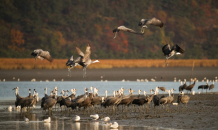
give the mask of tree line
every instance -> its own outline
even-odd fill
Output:
[[[164,0],[152,1],[138,0],[136,1],[130,0],[57,0],[53,1],[49,0],[2,0],[0,4],[0,57],[9,58],[30,58],[32,50],[39,48],[49,51],[52,56],[59,59],[68,58],[72,55],[76,56],[78,55],[75,49],[76,46],[80,47],[84,52],[87,44],[90,43],[92,53],[91,58],[96,59],[160,59],[164,58],[162,51],[162,46],[166,44],[177,44],[186,50],[185,55],[174,57],[176,59],[218,59],[218,16],[218,0],[180,0],[176,1],[172,0]],[[155,17],[163,21],[164,27],[160,28],[149,26],[144,35],[137,35],[124,32],[119,32],[116,39],[112,39],[114,35],[112,30],[119,26],[123,25],[138,32],[142,29],[138,26],[138,22],[143,18],[147,19]]]

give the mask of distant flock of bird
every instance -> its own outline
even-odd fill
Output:
[[[94,61],[92,61],[90,57],[91,53],[91,48],[89,42],[86,48],[85,55],[77,46],[76,49],[79,55],[75,60],[72,55],[66,63],[66,66],[69,66],[68,70],[69,74],[69,76],[71,76],[71,72],[70,70],[74,67],[79,65],[83,67],[83,77],[86,77],[86,69],[90,64],[94,63],[99,62],[98,60]],[[141,32],[137,32],[131,29],[124,26],[120,26],[114,29],[113,32],[114,33],[115,33],[114,39],[116,38],[116,34],[120,31],[130,32],[131,33],[143,35],[144,33],[144,28],[149,28],[146,26],[151,25],[157,26],[161,28],[162,28],[164,24],[163,22],[158,19],[154,17],[150,19],[141,19],[141,20],[138,25],[139,26],[141,26]],[[169,44],[167,44],[162,47],[162,50],[166,59],[164,63],[165,66],[166,61],[174,55],[177,54],[183,54],[185,51],[180,47],[176,44],[171,48]],[[41,60],[45,59],[51,62],[53,61],[53,59],[48,51],[44,51],[41,49],[36,49],[30,54],[35,57],[35,62],[37,59],[41,59]],[[167,65],[167,67],[169,63],[168,61]]]

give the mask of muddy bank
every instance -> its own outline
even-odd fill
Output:
[[[48,80],[53,81],[54,79],[57,81],[61,81],[62,79],[65,81],[98,81],[102,80],[115,81],[119,81],[123,80],[123,79],[132,81],[136,81],[136,79],[146,79],[151,80],[149,79],[157,77],[156,78],[157,81],[173,81],[175,76],[178,79],[189,79],[191,74],[191,67],[174,67],[158,68],[153,67],[149,68],[123,68],[101,69],[87,69],[87,74],[85,78],[83,78],[83,73],[82,69],[72,69],[72,73],[71,77],[68,76],[68,72],[67,69],[60,69],[48,70],[44,69],[26,70],[0,70],[0,76],[1,82],[4,78],[7,81],[17,81],[19,77],[20,81],[29,81],[34,78],[37,81],[43,80],[42,81]],[[214,79],[215,76],[218,76],[217,71],[218,73],[218,67],[195,67],[193,73],[193,77],[195,77],[201,81],[204,77],[208,78],[209,79]]]
[[[177,129],[217,129],[218,127],[217,117],[218,117],[218,93],[208,93],[210,94],[205,94],[189,95],[191,98],[188,104],[187,108],[183,105],[179,104],[178,106],[169,105],[169,110],[167,110],[167,106],[164,107],[160,106],[154,109],[152,105],[149,105],[142,107],[135,106],[135,110],[131,104],[127,109],[126,113],[121,105],[113,112],[111,108],[107,109],[97,106],[94,109],[89,107],[88,111],[79,111],[75,110],[68,112],[70,111],[62,111],[53,109],[53,113],[54,114],[50,115],[54,124],[59,124],[57,127],[51,126],[51,129],[60,128],[61,124],[65,124],[65,129],[72,129],[71,127],[69,128],[66,126],[69,124],[75,125],[75,123],[70,119],[76,115],[81,115],[81,122],[84,126],[80,125],[81,129],[95,129],[93,130],[110,129],[102,121],[98,120],[94,128],[89,124],[93,124],[93,122],[88,115],[98,113],[101,119],[102,118],[108,115],[113,123],[115,121],[119,123],[119,130],[132,128],[132,130],[157,128],[160,129],[168,128]],[[0,122],[5,121],[23,121],[23,115],[27,116],[32,121],[38,120],[39,121],[49,116],[48,113],[43,112],[39,107],[40,103],[29,113],[27,112],[21,114],[15,111],[7,115],[8,111],[1,106],[5,106],[14,105],[14,101],[0,101],[0,114],[1,112]],[[40,125],[36,125],[33,129],[42,128]],[[9,128],[17,128],[23,125],[18,125],[13,127],[12,126]],[[176,94],[174,97],[176,103],[177,96]],[[0,126],[4,125],[5,128],[4,124],[0,123]]]

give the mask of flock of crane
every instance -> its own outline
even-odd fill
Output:
[[[83,67],[83,77],[86,77],[86,69],[90,64],[94,63],[99,62],[98,60],[92,61],[90,57],[91,53],[91,48],[89,42],[86,48],[85,55],[77,46],[76,49],[79,55],[75,60],[72,55],[67,62],[65,66],[69,66],[68,70],[69,74],[69,76],[71,76],[71,72],[70,70],[74,67],[79,65]],[[114,29],[113,32],[114,33],[115,33],[114,39],[116,38],[116,34],[120,31],[130,32],[131,33],[143,35],[144,33],[144,28],[148,28],[147,25],[152,25],[157,26],[161,28],[164,26],[163,22],[158,19],[154,17],[150,19],[142,19],[139,23],[138,25],[142,27],[140,33],[133,30],[124,26],[120,26]],[[167,44],[162,47],[162,50],[164,54],[165,57],[166,55],[166,59],[164,63],[165,64],[167,60],[176,54],[183,54],[185,51],[180,47],[176,44],[171,48],[169,44]],[[46,59],[51,62],[53,61],[53,59],[48,51],[44,51],[41,49],[36,49],[30,54],[35,57],[35,60],[39,59],[44,60],[42,59]],[[168,61],[167,65],[167,67],[169,63]]]
[[[192,92],[194,85],[195,87],[196,77],[193,84],[187,85],[185,79],[183,85],[181,81],[181,86],[178,88],[180,92],[176,100],[173,92],[176,90],[173,88],[167,91],[165,87],[155,87],[155,89],[151,89],[149,95],[147,91],[138,90],[138,95],[133,95],[134,90],[130,88],[128,91],[130,93],[127,95],[124,94],[125,89],[121,88],[113,91],[113,96],[108,96],[108,90],[105,91],[105,96],[98,96],[98,89],[92,86],[90,88],[90,92],[88,88],[84,88],[84,94],[76,96],[76,90],[75,88],[68,91],[61,90],[60,96],[58,96],[58,89],[56,86],[50,93],[50,95],[47,94],[47,88],[44,89],[45,93],[44,92],[44,97],[41,98],[41,108],[46,111],[47,109],[49,115],[52,114],[52,110],[54,106],[56,111],[56,105],[60,106],[61,111],[73,112],[74,111],[77,115],[72,119],[76,122],[81,120],[81,117],[78,115],[81,111],[81,114],[89,114],[89,110],[95,113],[104,113],[112,115],[117,113],[123,112],[126,114],[130,112],[135,114],[138,110],[138,113],[143,113],[144,110],[148,111],[151,107],[153,101],[153,110],[158,112],[158,108],[156,111],[156,106],[167,106],[166,111],[170,112],[168,105],[170,104],[178,106],[181,103],[185,105],[187,109],[187,104],[190,100],[190,96],[184,94],[184,90]],[[29,111],[33,109],[36,104],[40,101],[38,94],[34,88],[32,95],[30,88],[28,97],[21,97],[19,94],[19,88],[17,87],[12,90],[15,90],[16,101],[15,102],[15,108],[23,111]],[[118,128],[118,122],[111,123],[107,123],[110,119],[110,117],[101,117],[97,114],[94,114],[89,117],[95,120],[101,119],[106,123],[104,124],[109,124],[111,128]],[[202,85],[198,86],[198,89],[214,89],[214,82],[209,86],[207,80],[206,85]],[[166,95],[159,96],[159,92],[160,90],[164,92],[169,93]],[[50,117],[43,122],[52,122]],[[28,122],[29,120],[25,116],[24,121]],[[12,110],[12,105],[8,109]],[[69,91],[72,94],[68,95]],[[120,108],[119,106],[125,106]],[[136,106],[139,106],[137,110]],[[64,108],[66,110],[61,110]],[[143,92],[143,95],[140,94]],[[84,108],[83,110],[80,108]]]
[[[155,90],[151,89],[150,92],[150,96],[145,94],[149,92],[138,90],[138,96],[134,96],[132,92],[136,92],[130,88],[129,91],[128,89],[129,93],[128,95],[124,95],[124,88],[120,88],[120,89],[116,91],[114,89],[113,94],[113,96],[108,96],[108,92],[106,89],[105,94],[105,96],[98,96],[98,89],[92,86],[89,93],[88,88],[84,88],[84,94],[77,96],[76,95],[76,89],[71,89],[71,95],[68,95],[68,90],[64,91],[63,89],[61,92],[61,96],[58,96],[58,89],[56,86],[50,93],[50,95],[47,94],[47,88],[43,89],[45,90],[45,94],[43,98],[41,100],[41,108],[43,108],[43,110],[52,110],[53,105],[59,104],[61,109],[63,105],[64,106],[72,108],[70,109],[76,110],[79,108],[83,107],[85,109],[92,106],[101,105],[101,106],[106,108],[112,105],[114,110],[116,106],[123,105],[126,107],[132,104],[138,105],[141,106],[145,104],[150,104],[153,100],[154,106],[156,106],[168,104],[172,104],[174,100],[174,96],[173,91],[176,91],[172,88],[171,90],[166,90],[165,87],[156,87]],[[17,87],[12,90],[15,90],[15,94],[16,98],[15,105],[16,107],[21,108],[21,113],[23,108],[35,107],[34,106],[35,104],[40,101],[38,95],[38,94],[34,88],[33,93],[32,95],[31,90],[30,88],[29,91],[29,95],[26,97],[21,97],[19,94],[19,88]],[[183,90],[186,90],[192,92],[193,87],[195,86],[196,78],[195,78],[193,84],[188,85],[186,84],[186,80],[184,80],[184,84],[183,85],[181,81],[181,86],[179,86],[180,95],[178,98],[177,103],[183,103],[187,104],[189,100],[184,101],[183,97],[185,97],[188,95],[184,95]],[[213,83],[209,86],[207,81],[205,85],[201,85],[197,88],[199,89],[208,89],[212,90],[214,87],[214,80]],[[170,95],[166,97],[163,96],[158,98],[159,90],[166,92]],[[141,95],[141,92],[143,92],[143,95]],[[179,97],[182,99],[180,100],[179,101]]]
[[[44,89],[45,91],[44,97],[41,100],[41,108],[46,111],[52,112],[52,108],[58,103],[62,112],[62,106],[65,106],[65,110],[69,110],[67,109],[70,108],[78,113],[78,112],[82,112],[81,108],[84,108],[83,112],[84,114],[86,109],[88,115],[90,110],[97,113],[98,109],[102,109],[102,112],[116,113],[120,105],[126,106],[121,108],[123,112],[127,113],[128,106],[132,106],[132,110],[136,112],[136,106],[139,106],[137,111],[142,112],[145,104],[147,110],[149,105],[154,104],[154,109],[158,106],[163,105],[161,106],[167,105],[167,111],[169,111],[168,104],[178,105],[178,103],[186,104],[186,108],[191,96],[184,95],[183,89],[191,92],[195,84],[196,79],[194,79],[194,83],[188,86],[185,81],[179,88],[180,93],[177,98],[177,102],[174,102],[175,98],[173,93],[174,89],[166,90],[165,87],[157,87],[153,90],[152,88],[150,94],[146,95],[147,92],[145,91],[138,90],[138,96],[133,95],[134,90],[130,88],[128,91],[129,93],[128,95],[124,95],[125,88],[121,88],[113,91],[113,96],[108,96],[108,90],[105,91],[105,96],[98,96],[98,89],[94,87],[90,87],[90,92],[86,87],[83,94],[76,96],[76,89],[71,89],[71,95],[68,95],[68,91],[61,90],[61,96],[58,96],[58,89],[56,86],[51,92],[49,96],[47,93],[47,88]],[[89,43],[86,48],[85,55],[77,46],[76,49],[79,55],[75,60],[72,55],[65,65],[69,66],[68,70],[70,75],[72,74],[70,70],[74,67],[79,65],[83,67],[83,77],[86,77],[86,69],[90,64],[95,63],[100,61],[92,61],[90,57],[91,53],[91,48]],[[32,95],[30,88],[28,97],[21,97],[19,94],[19,87],[14,88],[15,92],[16,99],[15,103],[16,109],[21,109],[21,112],[26,109],[29,111],[33,107],[40,101],[37,93],[35,88]],[[114,38],[116,38],[116,34],[120,31],[124,31],[136,34],[144,35],[144,28],[147,28],[147,25],[152,25],[157,26],[161,28],[164,24],[159,20],[155,18],[150,19],[142,19],[138,25],[142,27],[140,33],[128,28],[124,26],[120,26],[113,30],[115,34]],[[166,58],[164,65],[169,58],[176,54],[180,54],[185,52],[182,48],[177,45],[173,45],[172,49],[168,43],[161,48]],[[35,49],[31,55],[35,57],[35,60],[40,59],[46,59],[52,63],[53,59],[48,51],[44,51],[41,49]],[[205,85],[199,86],[199,88],[204,89],[210,88],[211,90],[214,86],[214,82],[212,86],[210,86],[207,84]],[[159,96],[159,90],[166,92],[169,96]],[[99,114],[91,115],[89,116],[95,120],[99,119]],[[119,123],[115,122],[114,124],[110,124],[110,128],[117,128]],[[75,122],[76,121],[80,121],[81,117],[77,115],[73,118]],[[100,118],[105,121],[105,123],[111,119],[109,117]],[[50,122],[52,118],[48,117],[50,118],[43,120],[46,122]],[[25,121],[29,121],[26,117]],[[139,94],[143,92],[144,95]],[[7,109],[13,109],[11,107]]]

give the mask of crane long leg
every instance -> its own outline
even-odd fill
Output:
[[[68,70],[68,76],[72,77],[71,76],[71,69],[73,68],[69,67]]]
[[[117,38],[116,37],[117,32],[116,31],[113,39]]]
[[[86,68],[84,68],[83,71],[83,78],[86,77]]]
[[[84,77],[84,68],[83,70],[83,79]]]
[[[144,29],[142,25],[141,32],[142,33],[144,33]]]
[[[165,59],[165,61],[163,65],[165,65],[167,59]]]
[[[167,58],[167,63],[168,61],[167,65],[168,67],[169,62]]]

